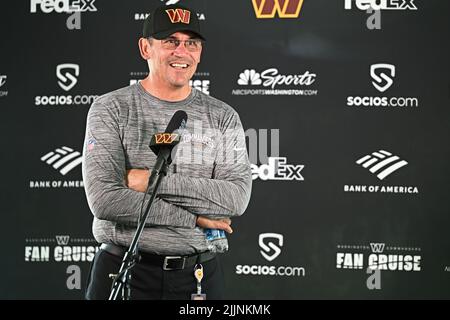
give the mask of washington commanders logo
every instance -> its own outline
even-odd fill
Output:
[[[298,18],[300,11],[302,6],[303,0],[252,0],[254,10],[257,18],[274,18],[276,14],[281,18]]]
[[[187,10],[181,9],[170,9],[166,10],[166,12],[168,15],[172,23],[180,23],[189,24],[190,22],[190,18],[191,12]]]
[[[155,138],[156,144],[171,144],[178,136],[178,134],[170,133],[163,133],[159,134],[155,134]]]

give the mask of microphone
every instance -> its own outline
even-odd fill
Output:
[[[129,299],[130,291],[129,285],[130,275],[130,269],[134,266],[136,261],[139,261],[138,248],[139,239],[142,233],[151,207],[162,179],[167,173],[168,166],[171,162],[170,156],[173,148],[179,143],[180,139],[179,134],[173,132],[178,129],[184,129],[186,126],[187,116],[186,112],[179,110],[172,117],[164,133],[160,133],[153,135],[150,143],[150,147],[157,156],[156,162],[151,172],[148,183],[147,189],[142,200],[141,211],[138,217],[138,227],[127,252],[124,257],[119,272],[115,277],[109,300],[117,300],[120,291],[125,299]],[[147,204],[144,215],[142,211],[146,196],[149,190],[152,190],[150,199]],[[176,150],[173,151],[175,155]]]
[[[173,150],[173,157],[176,152],[176,147],[174,151],[173,149],[180,141],[180,136],[178,133],[174,133],[174,131],[186,128],[187,116],[186,111],[178,110],[172,117],[167,126],[165,132],[156,134],[152,136],[149,146],[152,151],[156,154],[158,158],[162,158],[169,164],[173,161],[171,156]]]
[[[176,130],[179,129],[184,129],[186,126],[187,119],[188,117],[185,111],[181,110],[177,110],[174,114],[168,124],[165,131],[167,133],[171,133]]]

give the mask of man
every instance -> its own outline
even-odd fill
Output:
[[[123,256],[133,237],[142,206],[146,207],[150,196],[145,194],[149,177],[156,158],[148,146],[152,135],[163,132],[173,114],[178,110],[186,111],[188,117],[175,158],[159,188],[139,243],[140,260],[131,271],[131,299],[187,299],[196,298],[223,299],[223,276],[218,254],[229,249],[224,231],[232,233],[230,217],[242,215],[249,202],[251,190],[251,172],[246,150],[244,132],[238,115],[229,105],[189,87],[189,81],[194,74],[200,60],[204,38],[201,32],[196,13],[185,7],[174,5],[156,8],[144,23],[143,37],[138,40],[141,56],[148,62],[149,76],[136,84],[109,93],[97,98],[89,110],[84,148],[83,175],[88,203],[94,216],[93,233],[96,240],[102,244],[93,261],[86,291],[86,299],[107,299],[110,295],[112,280],[109,275],[118,273]],[[203,276],[199,282],[193,272],[202,268]]]

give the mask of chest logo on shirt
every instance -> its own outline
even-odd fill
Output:
[[[215,148],[215,144],[213,139],[207,136],[199,134],[192,134],[188,132],[189,133],[183,133],[181,140],[182,143],[199,143],[213,149]]]

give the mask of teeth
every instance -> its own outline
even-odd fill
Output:
[[[173,63],[171,65],[172,67],[176,67],[187,68],[188,65],[187,64]]]

